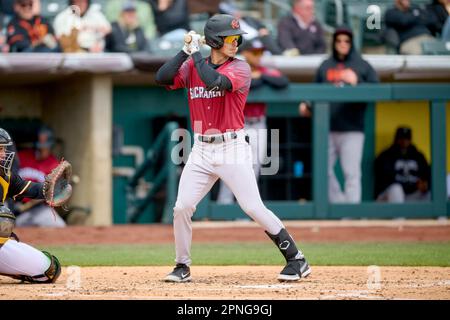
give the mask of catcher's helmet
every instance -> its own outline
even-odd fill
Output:
[[[9,175],[12,165],[14,158],[15,152],[9,151],[8,148],[9,147],[13,145],[12,139],[7,131],[1,128],[0,129],[0,145],[3,149],[3,151],[0,155],[0,166],[4,171],[6,175]]]
[[[238,20],[232,16],[227,14],[217,14],[208,19],[205,25],[204,29],[204,33],[206,41],[206,44],[215,49],[219,49],[223,46],[224,42],[224,37],[234,35],[242,35],[247,33],[241,29],[240,30],[240,25]],[[242,37],[240,37],[238,44],[239,46],[242,42]]]
[[[11,146],[12,144],[12,140],[8,132],[5,130],[1,128],[0,129],[0,146]]]

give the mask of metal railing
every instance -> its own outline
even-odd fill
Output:
[[[268,89],[255,90],[250,93],[248,100],[254,102],[262,101],[271,104],[296,103],[307,100],[315,103],[312,119],[313,152],[312,185],[312,201],[303,203],[295,201],[265,201],[266,205],[282,219],[321,219],[352,218],[393,218],[397,217],[418,218],[448,216],[450,213],[447,207],[446,176],[446,102],[450,100],[450,84],[377,84],[342,87],[335,87],[331,85],[303,84],[292,84],[288,89],[275,91]],[[360,204],[330,204],[328,200],[328,162],[329,102],[368,102],[391,101],[419,101],[429,101],[431,137],[431,185],[432,199],[428,202],[394,204],[371,202],[364,202]],[[199,206],[194,218],[200,219],[204,218],[216,220],[247,218],[237,204],[231,205],[222,205],[214,202],[207,196]]]
[[[177,122],[169,122],[164,127],[157,137],[151,148],[149,149],[143,162],[136,170],[133,176],[130,177],[127,186],[127,216],[128,222],[136,223],[141,215],[152,202],[156,193],[163,188],[166,190],[164,210],[163,211],[162,222],[167,223],[171,221],[172,213],[176,198],[177,184],[177,165],[171,160],[171,153],[177,142],[171,140],[171,135],[178,127]],[[160,156],[164,156],[164,161],[161,169],[154,175],[149,183],[149,189],[144,197],[139,197],[137,188],[141,179],[149,173],[154,172]]]

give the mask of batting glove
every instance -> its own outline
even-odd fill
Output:
[[[184,40],[184,45],[183,50],[186,54],[190,55],[200,50],[200,47],[203,42],[204,41],[202,36],[198,34],[194,31],[191,31],[185,35]]]

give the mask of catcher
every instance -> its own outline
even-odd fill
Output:
[[[12,140],[8,132],[0,127],[0,275],[11,277],[25,282],[36,283],[55,283],[61,272],[61,266],[57,258],[49,253],[44,251],[40,251],[24,243],[20,242],[17,236],[13,232],[15,224],[15,217],[4,203],[7,198],[11,198],[15,201],[24,198],[43,199],[51,206],[62,206],[67,202],[72,193],[72,188],[68,181],[71,175],[71,165],[66,161],[62,161],[46,178],[44,183],[36,183],[29,181],[23,180],[16,174],[11,171],[15,153],[7,150],[12,144]]]

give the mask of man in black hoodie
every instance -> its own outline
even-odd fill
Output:
[[[361,164],[364,140],[364,119],[367,103],[330,103],[330,129],[328,153],[329,161],[328,165],[329,187],[329,200],[334,203],[359,203],[361,199]],[[333,35],[333,54],[321,64],[316,74],[315,83],[329,83],[339,86],[356,85],[362,83],[378,83],[378,77],[372,66],[359,55],[354,48],[352,31],[345,27],[339,27]],[[339,157],[345,180],[344,192],[342,191],[334,172],[334,165]],[[308,111],[302,103],[301,108],[301,114],[307,115]]]
[[[382,152],[377,158],[375,164],[376,191],[377,195],[377,201],[384,201],[394,203],[402,203],[406,201],[430,201],[429,185],[430,177],[430,168],[424,156],[412,143],[412,136],[411,129],[407,127],[399,127],[396,132],[394,142],[390,147]]]

